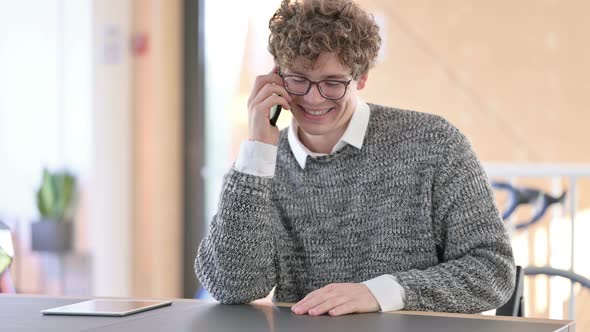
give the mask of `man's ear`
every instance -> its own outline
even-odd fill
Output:
[[[368,78],[368,73],[364,74],[359,78],[359,79],[357,83],[357,90],[360,90],[364,88],[367,80]]]

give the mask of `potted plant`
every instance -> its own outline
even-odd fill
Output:
[[[37,205],[41,220],[32,224],[32,247],[34,251],[66,252],[70,250],[72,246],[72,220],[76,198],[76,179],[72,174],[66,171],[54,172],[44,169],[42,181],[37,193]]]

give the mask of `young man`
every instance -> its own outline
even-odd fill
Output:
[[[357,97],[356,91],[364,88],[381,43],[375,21],[350,0],[292,2],[285,0],[270,21],[269,49],[278,68],[257,78],[249,102],[249,140],[243,143],[238,159],[225,178],[217,214],[213,219],[209,233],[200,246],[195,265],[198,278],[214,297],[223,303],[244,303],[266,296],[275,286],[274,301],[295,303],[293,313],[313,315],[398,310],[404,309],[474,313],[497,308],[509,298],[514,287],[515,269],[510,243],[498,213],[485,173],[466,139],[456,128],[438,116],[368,104]],[[277,104],[293,113],[292,126],[280,132],[269,124],[270,108]]]

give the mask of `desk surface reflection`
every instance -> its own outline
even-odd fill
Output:
[[[64,316],[42,316],[40,310],[77,302],[85,299],[72,299],[13,295],[0,297],[0,330],[13,331],[155,331],[249,331],[264,332],[303,331],[307,332],[318,331],[333,332],[360,331],[364,332],[373,331],[483,331],[511,331],[532,332],[573,331],[573,323],[566,321],[532,320],[528,319],[498,319],[448,316],[440,315],[423,315],[378,313],[349,315],[338,317],[321,316],[317,317],[295,315],[286,307],[259,305],[224,305],[202,301],[182,300],[175,301],[172,306],[162,308],[124,317],[86,317]]]

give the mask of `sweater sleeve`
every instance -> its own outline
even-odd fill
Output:
[[[494,196],[483,168],[467,140],[454,126],[450,131],[450,137],[435,171],[432,196],[432,216],[434,227],[440,229],[442,255],[438,265],[422,270],[411,270],[393,274],[406,292],[406,310],[413,310],[475,313],[497,308],[506,302],[513,292],[515,281],[515,265],[510,240],[502,221],[494,201]]]
[[[273,210],[269,195],[269,191],[271,178],[260,177],[243,173],[232,169],[225,176],[217,213],[212,220],[209,232],[200,244],[195,262],[196,275],[202,284],[210,293],[213,297],[222,303],[232,304],[245,303],[267,296],[276,283],[275,252],[276,223],[271,223]]]

